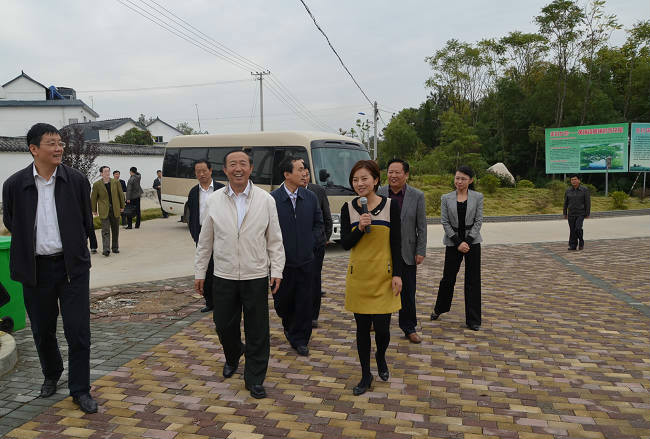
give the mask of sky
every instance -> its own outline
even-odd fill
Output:
[[[304,0],[368,99],[349,77],[299,0],[103,0],[93,1],[69,0],[3,0],[0,15],[0,85],[24,72],[42,84],[69,87],[104,119],[139,116],[158,117],[174,126],[182,121],[213,134],[260,130],[259,84],[250,72],[269,70],[263,81],[264,130],[269,131],[289,129],[331,131],[353,127],[357,118],[372,118],[371,102],[377,100],[382,118],[379,130],[389,121],[392,113],[407,107],[418,107],[429,93],[424,84],[432,72],[425,60],[452,38],[468,42],[505,36],[511,31],[536,32],[534,18],[550,0],[381,1],[353,0]],[[201,43],[224,48],[239,57],[239,66],[209,53],[151,22],[143,9],[159,17],[163,16],[148,6],[166,9],[201,33]],[[625,28],[650,17],[650,3],[646,0],[609,0],[606,7]],[[627,36],[623,30],[613,33],[610,44],[621,45]]]

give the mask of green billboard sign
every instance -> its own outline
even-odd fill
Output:
[[[650,123],[633,123],[631,127],[630,144],[629,172],[645,172],[650,171]]]
[[[609,172],[628,172],[628,123],[620,124],[599,125],[557,128],[549,128],[545,130],[546,174],[579,173],[597,173],[606,172],[608,158],[612,157]]]

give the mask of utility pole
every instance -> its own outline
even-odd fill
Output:
[[[195,103],[195,105],[197,116],[197,120],[198,124],[199,132],[201,132],[201,128],[200,119],[199,115],[198,104]]]
[[[263,90],[262,86],[263,82],[263,76],[266,75],[270,74],[270,71],[266,70],[268,71],[256,72],[251,72],[251,75],[258,77],[255,79],[260,81],[260,131],[264,131],[263,116]]]
[[[377,132],[378,110],[377,103],[378,102],[374,101],[373,112],[374,137],[373,142],[373,159],[377,161]]]

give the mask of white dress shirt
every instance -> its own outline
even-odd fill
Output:
[[[35,225],[35,251],[36,255],[49,255],[63,252],[63,250],[57,215],[55,199],[55,188],[57,168],[48,181],[39,175],[33,164],[33,173],[38,194],[38,198]]]
[[[298,187],[296,188],[295,192],[291,192],[286,186],[283,182],[283,186],[291,201],[293,206],[294,210],[295,211],[297,199]]]
[[[206,190],[199,183],[199,208],[200,212],[199,219],[202,226],[204,220],[207,213],[206,204],[207,199],[214,191],[214,187],[212,179],[209,186]]]
[[[227,194],[234,200],[237,208],[238,216],[238,228],[241,228],[241,224],[246,214],[248,206],[247,200],[251,190],[251,184],[250,180],[242,193],[238,194],[235,193],[228,183]]]

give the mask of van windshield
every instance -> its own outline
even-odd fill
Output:
[[[312,147],[313,171],[317,184],[329,189],[339,189],[342,194],[354,194],[349,184],[349,174],[352,168],[357,161],[370,159],[369,153],[365,149],[344,147],[328,147]],[[325,179],[322,178],[328,175]]]

